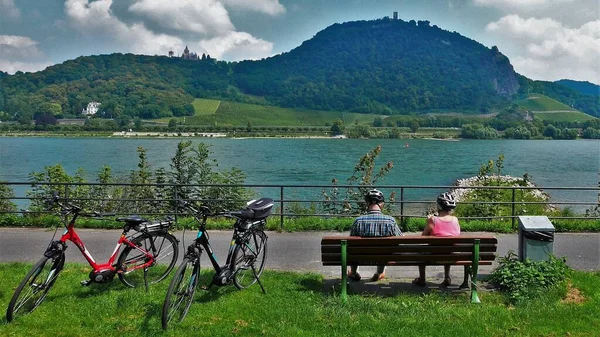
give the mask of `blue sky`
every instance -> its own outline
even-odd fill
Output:
[[[374,19],[392,15],[392,11],[398,11],[400,20],[427,20],[443,29],[454,31],[480,42],[489,47],[496,45],[511,61],[517,72],[536,80],[556,80],[564,78],[589,81],[600,85],[600,0],[318,0],[22,0],[0,0],[0,70],[10,73],[17,71],[34,71],[84,55],[108,54],[117,52],[156,55],[166,55],[170,49],[180,55],[185,46],[198,53],[207,53],[219,59],[233,61],[267,57],[293,49],[329,25],[349,21]]]

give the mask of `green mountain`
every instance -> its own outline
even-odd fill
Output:
[[[371,21],[361,21],[332,25],[290,52],[259,61],[245,61],[235,65],[235,83],[242,91],[265,97],[275,104],[291,107],[305,107],[324,110],[344,110],[390,114],[415,112],[442,109],[481,110],[501,102],[517,92],[519,84],[515,73],[507,58],[494,47],[490,49],[457,33],[452,33],[430,25],[428,21],[406,22],[399,20],[382,19]]]
[[[554,82],[575,90],[581,93],[589,95],[600,95],[600,85],[594,84],[587,81],[577,81],[564,79]]]
[[[240,102],[317,110],[331,110],[383,114],[411,114],[435,111],[486,112],[491,108],[503,107],[520,95],[538,92],[588,113],[598,115],[598,105],[594,98],[559,84],[531,80],[515,73],[509,61],[496,47],[488,48],[455,32],[445,31],[426,21],[408,21],[385,19],[334,24],[289,52],[258,61],[226,62],[210,59],[194,61],[168,57],[119,54],[80,57],[35,73],[0,74],[0,113],[0,118],[12,116],[26,122],[37,116],[50,114],[59,117],[77,116],[92,101],[101,102],[100,115],[108,118],[123,115],[148,119],[176,116],[194,115],[193,98],[214,98]]]

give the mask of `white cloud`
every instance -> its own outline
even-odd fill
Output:
[[[276,15],[280,14],[285,13],[286,10],[284,6],[280,4],[278,0],[221,0],[227,6],[234,8],[246,9],[261,12],[272,15]]]
[[[167,1],[161,0],[142,0],[130,6],[129,11],[143,16],[162,27],[179,31],[213,35],[217,35],[229,32],[234,29],[227,11],[220,2],[213,0],[204,0],[200,1],[194,0]]]
[[[71,24],[77,28],[79,32],[90,37],[107,38],[112,38],[115,42],[115,51],[145,54],[161,54],[166,55],[168,51],[175,48],[182,49],[183,43],[180,38],[164,34],[157,34],[149,30],[141,23],[136,23],[129,25],[125,24],[113,15],[111,10],[112,0],[99,0],[91,2],[87,0],[67,0],[65,3],[65,10]]]
[[[509,15],[487,25],[486,31],[497,35],[503,43],[511,43],[516,51],[511,57],[511,61],[516,71],[533,79],[546,80],[555,80],[563,78],[585,80],[600,84],[600,19],[586,23],[578,28],[569,28],[554,20],[546,18],[539,19],[533,18],[523,18],[517,15]],[[499,43],[500,50],[506,49]]]
[[[18,71],[27,72],[35,72],[40,71],[45,69],[53,63],[47,62],[30,62],[12,61],[4,60],[0,59],[0,70],[10,74],[14,74]]]
[[[111,12],[112,0],[98,0],[91,2],[87,0],[66,0],[65,10],[70,21],[82,34],[103,39],[112,36],[119,51],[146,54],[157,54],[166,55],[170,49],[177,53],[181,52],[185,44],[196,45],[202,50],[190,50],[199,53],[206,52],[215,58],[224,58],[231,60],[258,58],[272,55],[272,43],[255,37],[248,33],[236,31],[222,2],[214,0],[181,0],[175,1],[153,0],[140,0],[129,7],[130,11],[138,16],[141,21],[127,25]],[[171,33],[161,33],[150,30],[148,25],[165,29]],[[257,4],[267,4],[278,3],[277,1],[258,1]],[[181,37],[174,35],[178,33],[186,34],[186,44]]]
[[[486,27],[486,31],[498,31],[503,33],[503,34],[518,38],[528,38],[537,39],[548,34],[556,34],[558,31],[563,29],[562,24],[552,19],[548,18],[540,19],[532,18],[523,19],[518,15],[508,15],[495,22],[489,23]]]
[[[21,13],[20,14],[20,9],[16,7],[13,0],[0,0],[0,16],[6,16],[4,17],[15,19],[20,17]]]
[[[247,59],[258,59],[272,55],[273,44],[270,42],[256,38],[245,32],[236,32],[232,31],[228,35],[206,40],[200,40],[199,45],[202,49],[206,50],[209,55],[214,58],[225,58],[232,61],[237,61]]]
[[[0,70],[10,73],[13,73],[19,70],[29,72],[38,71],[44,69],[51,64],[40,60],[44,56],[37,47],[37,42],[25,36],[5,35],[0,35]]]
[[[514,10],[523,10],[525,11],[534,9],[545,8],[560,4],[574,2],[574,0],[473,0],[476,5],[488,7],[494,7],[503,10],[513,11]]]

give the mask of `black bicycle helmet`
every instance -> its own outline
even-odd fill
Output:
[[[382,192],[376,189],[372,189],[367,192],[364,198],[365,202],[369,205],[376,204],[383,202],[384,202],[384,197]]]
[[[456,207],[456,201],[454,197],[451,193],[447,192],[440,194],[437,199],[437,203],[440,208],[444,210],[448,210],[453,209]]]

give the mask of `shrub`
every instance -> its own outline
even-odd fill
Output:
[[[554,288],[564,283],[570,273],[570,269],[566,264],[566,260],[550,256],[548,260],[544,261],[532,261],[528,259],[521,262],[513,251],[509,251],[506,257],[499,258],[499,266],[491,275],[489,280],[501,289],[505,294],[509,303],[514,304],[518,304],[528,299],[533,299],[549,289]]]

